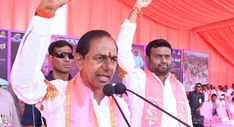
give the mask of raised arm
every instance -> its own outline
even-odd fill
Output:
[[[145,86],[144,88],[145,82],[145,74],[142,69],[136,67],[136,65],[131,51],[132,47],[133,39],[136,28],[136,25],[137,19],[141,13],[141,9],[144,7],[148,6],[150,4],[151,0],[137,0],[135,5],[133,9],[131,10],[129,15],[122,25],[121,28],[118,39],[117,38],[118,54],[118,62],[121,68],[128,72],[127,73],[123,78],[123,82],[126,86],[126,87],[143,96],[144,96],[145,90]],[[130,109],[131,115],[130,113],[131,121],[131,125],[135,127],[140,127],[141,125],[141,121],[144,102],[137,97],[133,95],[130,93],[128,93],[128,104]]]
[[[12,87],[17,96],[22,100],[26,102],[31,104],[39,102],[43,98],[47,91],[46,90],[47,86],[44,82],[45,78],[41,70],[48,48],[50,44],[51,33],[52,19],[57,9],[67,3],[70,0],[42,0],[39,5],[36,12],[36,16],[33,17],[32,21],[27,30],[20,44],[12,70],[11,77],[11,81]]]
[[[135,6],[134,6],[130,12],[128,17],[124,22],[121,27],[119,35],[117,41],[117,45],[119,49],[118,54],[118,59],[119,64],[124,70],[129,71],[133,69],[136,65],[131,51],[132,47],[133,40],[136,28],[137,19],[142,12],[141,13],[141,9],[147,6],[151,3],[152,0],[136,0]]]

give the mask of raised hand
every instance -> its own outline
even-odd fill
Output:
[[[45,12],[49,14],[54,15],[57,9],[62,6],[69,2],[71,0],[41,0],[41,1],[38,7],[39,8]]]
[[[135,7],[136,7],[140,9],[146,7],[150,4],[152,0],[136,0]]]

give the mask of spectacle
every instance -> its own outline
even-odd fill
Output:
[[[65,58],[67,55],[69,59],[73,59],[74,57],[73,53],[69,52],[57,52],[52,56],[54,56],[58,58]]]

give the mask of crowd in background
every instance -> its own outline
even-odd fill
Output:
[[[191,109],[193,124],[199,126],[206,126],[204,127],[217,126],[219,127],[224,126],[229,126],[227,125],[233,126],[234,124],[234,85],[233,83],[231,87],[220,85],[217,88],[210,84],[205,84],[197,83],[195,86],[194,91],[189,92],[188,94],[188,98]]]

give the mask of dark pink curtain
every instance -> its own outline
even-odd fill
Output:
[[[234,69],[234,0],[154,0],[148,8],[144,9],[138,23],[137,30],[135,37],[135,43],[146,44],[151,40],[159,38],[164,38],[170,41],[175,49],[176,48],[187,49],[196,51],[207,52],[209,55],[209,83],[216,85],[231,85],[234,81],[233,75]],[[80,36],[89,30],[94,29],[104,29],[108,31],[116,38],[118,34],[121,24],[128,14],[130,9],[133,7],[135,0],[72,0],[68,6],[68,19],[63,19],[67,21],[67,35],[72,36]],[[30,20],[39,1],[40,0],[0,0],[0,27],[3,28],[25,30]]]

